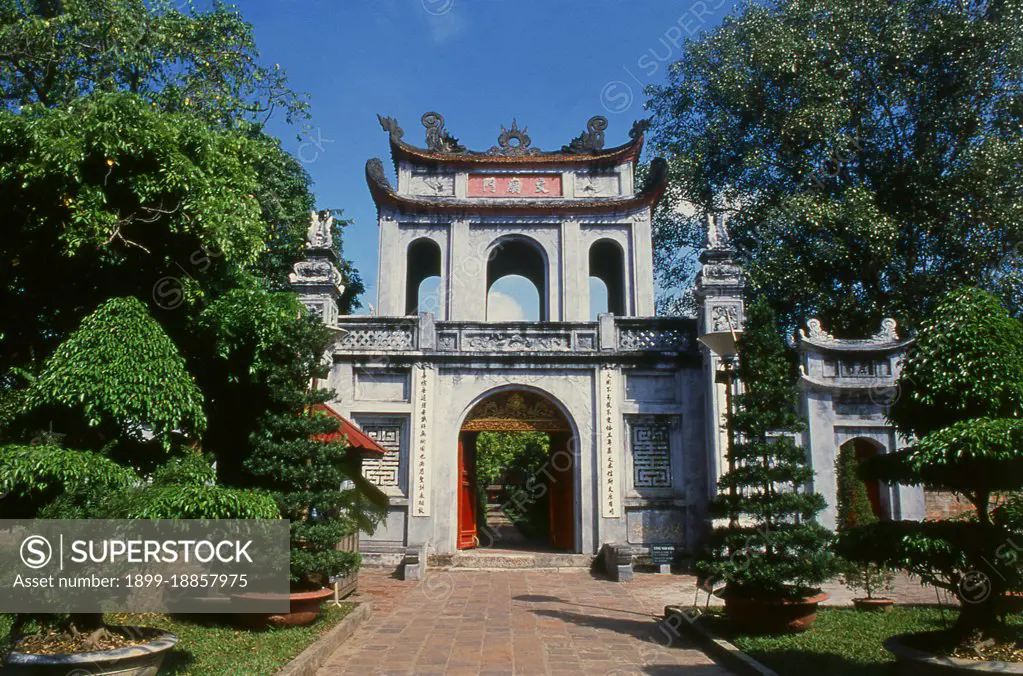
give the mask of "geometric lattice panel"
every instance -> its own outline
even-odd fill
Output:
[[[671,450],[670,446],[671,430],[670,420],[666,418],[647,416],[630,418],[630,438],[633,472],[633,484],[635,488],[671,488]]]
[[[401,457],[402,425],[399,421],[394,423],[366,423],[361,426],[362,431],[388,452],[381,458],[368,458],[363,460],[363,476],[378,487],[399,487],[400,467]]]

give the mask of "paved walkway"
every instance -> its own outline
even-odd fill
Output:
[[[372,602],[373,617],[331,657],[318,676],[345,674],[449,674],[595,676],[727,676],[728,672],[683,638],[657,623],[665,605],[703,605],[708,597],[696,594],[694,576],[637,573],[634,582],[621,585],[580,572],[542,572],[520,571],[471,572],[431,570],[423,583],[405,582],[382,570],[368,569],[361,571],[358,599]],[[936,592],[903,575],[897,578],[892,596],[899,603],[936,604]],[[824,586],[830,597],[825,605],[849,606],[854,594],[836,582]]]
[[[431,571],[422,583],[404,582],[376,569],[361,571],[359,598],[372,602],[373,616],[328,661],[318,676],[349,674],[545,675],[572,676],[727,676],[731,674],[694,646],[657,623],[665,604],[685,602],[679,596],[681,576],[638,575],[635,583],[618,584],[583,573]]]

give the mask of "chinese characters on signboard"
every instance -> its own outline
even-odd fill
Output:
[[[562,174],[505,174],[495,175],[477,174],[468,176],[468,197],[473,198],[546,198],[562,196]]]

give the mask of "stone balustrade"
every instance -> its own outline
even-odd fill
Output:
[[[427,353],[498,354],[514,353],[593,354],[613,352],[633,353],[674,354],[696,351],[694,320],[675,318],[623,318],[602,314],[597,322],[490,322],[436,321],[430,312],[416,316],[400,317],[376,317],[356,316],[340,317],[332,327],[339,333],[333,350],[340,353]]]

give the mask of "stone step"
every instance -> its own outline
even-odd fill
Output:
[[[450,555],[429,555],[427,568],[437,570],[477,570],[482,571],[505,570],[572,571],[585,571],[591,568],[595,556],[590,554],[577,554],[553,552],[522,552],[502,550],[469,550]]]

